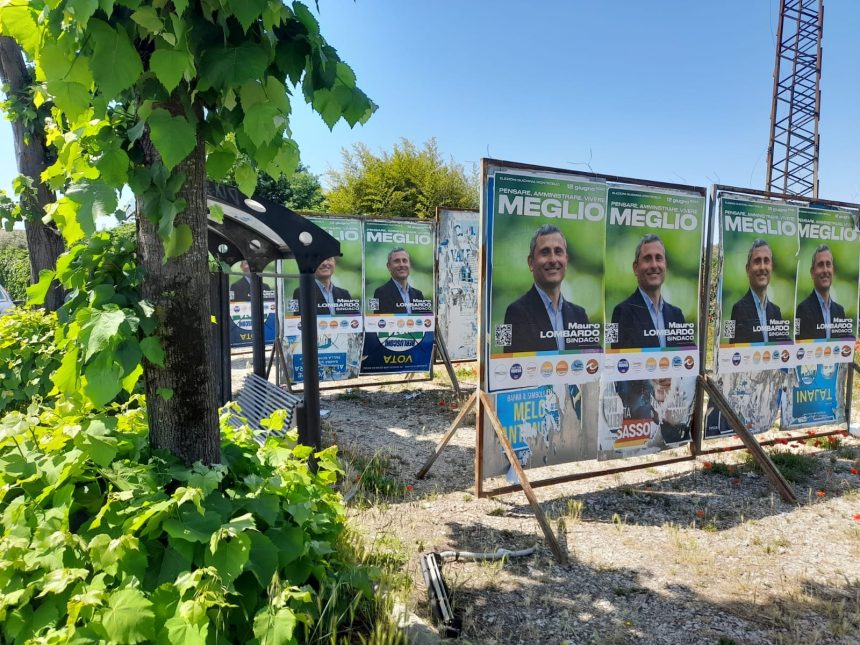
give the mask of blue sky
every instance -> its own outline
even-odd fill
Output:
[[[351,130],[341,123],[332,132],[295,96],[292,128],[306,164],[318,175],[341,164],[341,149],[361,141],[375,151],[388,150],[404,136],[419,144],[434,136],[443,155],[467,166],[485,156],[571,169],[591,169],[600,173],[702,185],[716,182],[760,189],[764,187],[779,0],[631,0],[522,2],[479,0],[420,2],[416,0],[320,0],[322,33],[357,73],[359,84],[380,107],[367,124]],[[860,58],[856,51],[856,27],[860,22],[860,4],[854,0],[828,0],[825,13],[821,129],[820,195],[824,198],[860,202],[860,183],[855,155],[860,143],[857,107],[860,102]],[[9,125],[0,128],[0,145],[5,151],[0,168],[0,185],[8,187],[15,172]]]

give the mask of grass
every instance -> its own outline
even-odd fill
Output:
[[[396,471],[387,455],[378,452],[369,459],[344,447],[340,447],[340,457],[349,464],[344,470],[348,473],[355,473],[352,477],[353,482],[359,486],[355,496],[359,503],[370,504],[374,503],[381,498],[401,498],[407,493],[407,488],[396,476]]]
[[[770,456],[771,460],[784,477],[791,483],[798,483],[806,480],[814,474],[818,468],[818,464],[814,456],[795,453],[785,450],[775,450],[770,452]],[[755,471],[762,472],[758,463],[752,456],[748,454],[745,459],[745,463]]]

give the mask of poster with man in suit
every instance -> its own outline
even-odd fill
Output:
[[[611,318],[606,331],[606,353],[604,379],[614,381],[695,376],[698,372],[698,291],[705,212],[705,190],[673,191],[620,186],[610,188],[609,195],[606,252],[606,309]]]
[[[361,370],[362,374],[425,372],[430,370],[435,326],[434,303],[434,288],[435,227],[433,222],[414,220],[367,220],[365,224],[365,334]]]
[[[363,287],[362,274],[363,252],[363,223],[359,218],[310,216],[309,219],[337,239],[341,246],[341,256],[324,259],[314,273],[314,294],[316,306],[319,366],[319,381],[335,381],[358,377],[364,329],[361,308]],[[284,299],[284,337],[289,377],[294,382],[302,382],[304,376],[298,270],[293,260],[283,262],[286,276],[282,279]]]
[[[722,308],[719,348],[717,358],[717,372],[731,373],[792,367],[796,360],[793,349],[793,328],[798,245],[798,207],[779,201],[754,200],[728,194],[718,196],[717,205],[723,245]]]
[[[495,172],[487,193],[485,224],[488,250],[485,275],[488,311],[483,319],[486,326],[487,382],[490,391],[542,386],[549,383],[582,384],[598,380],[602,358],[603,298],[603,254],[606,206],[606,184],[580,175],[516,170]]]

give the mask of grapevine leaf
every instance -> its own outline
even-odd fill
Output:
[[[148,120],[151,131],[151,137],[154,145],[160,154],[163,162],[167,169],[171,170],[191,153],[196,144],[195,128],[182,116],[171,116],[167,110],[160,108],[153,111]]]
[[[182,255],[191,247],[193,240],[193,236],[189,226],[183,223],[176,226],[172,229],[166,240],[164,240],[165,260]]]
[[[221,206],[215,203],[211,203],[209,206],[209,219],[210,219],[217,223],[223,223],[224,217],[224,212]]]
[[[205,645],[207,642],[208,628],[208,624],[205,620],[197,623],[188,622],[185,618],[178,616],[174,616],[165,621],[164,628],[167,633],[167,642],[185,645]]]
[[[218,573],[222,580],[228,584],[241,574],[249,558],[250,546],[250,539],[245,533],[239,533],[232,537],[218,540],[214,548],[206,549],[204,561],[206,566],[213,566],[218,569]]]
[[[146,599],[142,592],[133,588],[124,588],[112,594],[109,599],[108,606],[102,614],[102,625],[109,640],[121,643],[135,643],[154,639],[154,613],[152,609],[152,603]]]
[[[246,111],[242,126],[248,136],[257,148],[273,140],[280,130],[279,121],[280,112],[274,105],[266,103],[261,103],[253,106]]]
[[[172,398],[174,393],[171,388],[158,388],[157,395],[166,401],[168,401]]]
[[[128,176],[129,158],[126,152],[120,148],[115,147],[106,150],[96,164],[100,174],[101,178],[111,186],[121,187],[128,182]]]
[[[39,280],[34,284],[27,287],[27,304],[34,305],[39,305],[43,304],[54,278],[55,273],[48,269],[42,269],[39,274]]]
[[[60,366],[52,376],[52,381],[59,392],[68,396],[72,395],[78,388],[78,367],[77,363],[79,355],[78,347],[74,344],[62,358]]]
[[[153,336],[149,336],[140,341],[140,347],[146,359],[152,363],[161,367],[164,367],[164,362],[165,354],[159,339]]]
[[[157,49],[152,55],[150,59],[150,68],[155,74],[158,79],[168,92],[172,92],[178,85],[185,71],[192,63],[190,55],[186,52],[170,49]]]
[[[140,57],[123,29],[115,29],[103,21],[95,19],[90,21],[90,28],[94,41],[94,45],[91,65],[94,78],[100,90],[105,97],[112,99],[122,91],[132,86],[144,71]]]
[[[234,144],[230,141],[226,141],[210,152],[206,161],[207,174],[212,178],[217,180],[224,178],[232,167],[236,160],[238,152]]]
[[[71,584],[79,580],[83,580],[87,578],[89,574],[88,569],[74,568],[62,568],[53,570],[44,576],[37,584],[41,586],[42,592],[36,597],[42,597],[50,593],[57,594],[61,593]]]
[[[236,182],[241,192],[250,197],[253,195],[257,184],[257,173],[254,168],[247,164],[241,164],[235,167],[235,176]]]
[[[86,27],[89,20],[98,8],[98,0],[69,0],[66,5],[66,9],[73,13],[75,18],[75,22],[81,30]]]
[[[264,535],[256,531],[249,531],[248,535],[251,541],[251,548],[248,563],[246,568],[254,574],[262,588],[267,588],[271,582],[276,570],[278,566],[278,553],[276,548],[272,542]]]
[[[33,53],[39,43],[39,30],[37,26],[37,12],[28,5],[29,3],[16,5],[9,3],[4,3],[3,9],[0,13],[0,34],[10,37],[17,41],[24,51],[29,54]]]

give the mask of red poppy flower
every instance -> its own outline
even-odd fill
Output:
[[[704,462],[703,463],[703,467],[705,470],[709,470],[713,468],[713,464],[711,462],[707,461],[706,461]]]
[[[788,439],[784,438],[778,438],[774,441],[777,443],[782,445],[786,445],[789,443]]]
[[[860,522],[860,513],[856,514],[853,517],[854,520]]]
[[[860,475],[860,470],[854,467],[853,466],[850,470],[850,473],[853,475]]]
[[[813,430],[807,430],[806,432],[807,436],[813,436],[815,433],[815,431]]]
[[[824,497],[826,496],[826,492],[822,490],[818,490],[815,494],[819,497]]]
[[[413,486],[411,485],[407,485],[406,484],[405,489],[408,492],[412,492],[413,490]]]
[[[357,482],[359,482],[361,479],[361,475],[359,474],[358,473],[355,477],[354,481]]]
[[[444,400],[440,400],[438,403],[439,406],[441,407],[445,407],[446,405],[445,401]]]
[[[697,510],[695,513],[696,516],[700,518],[705,516],[705,512],[702,510]]]

